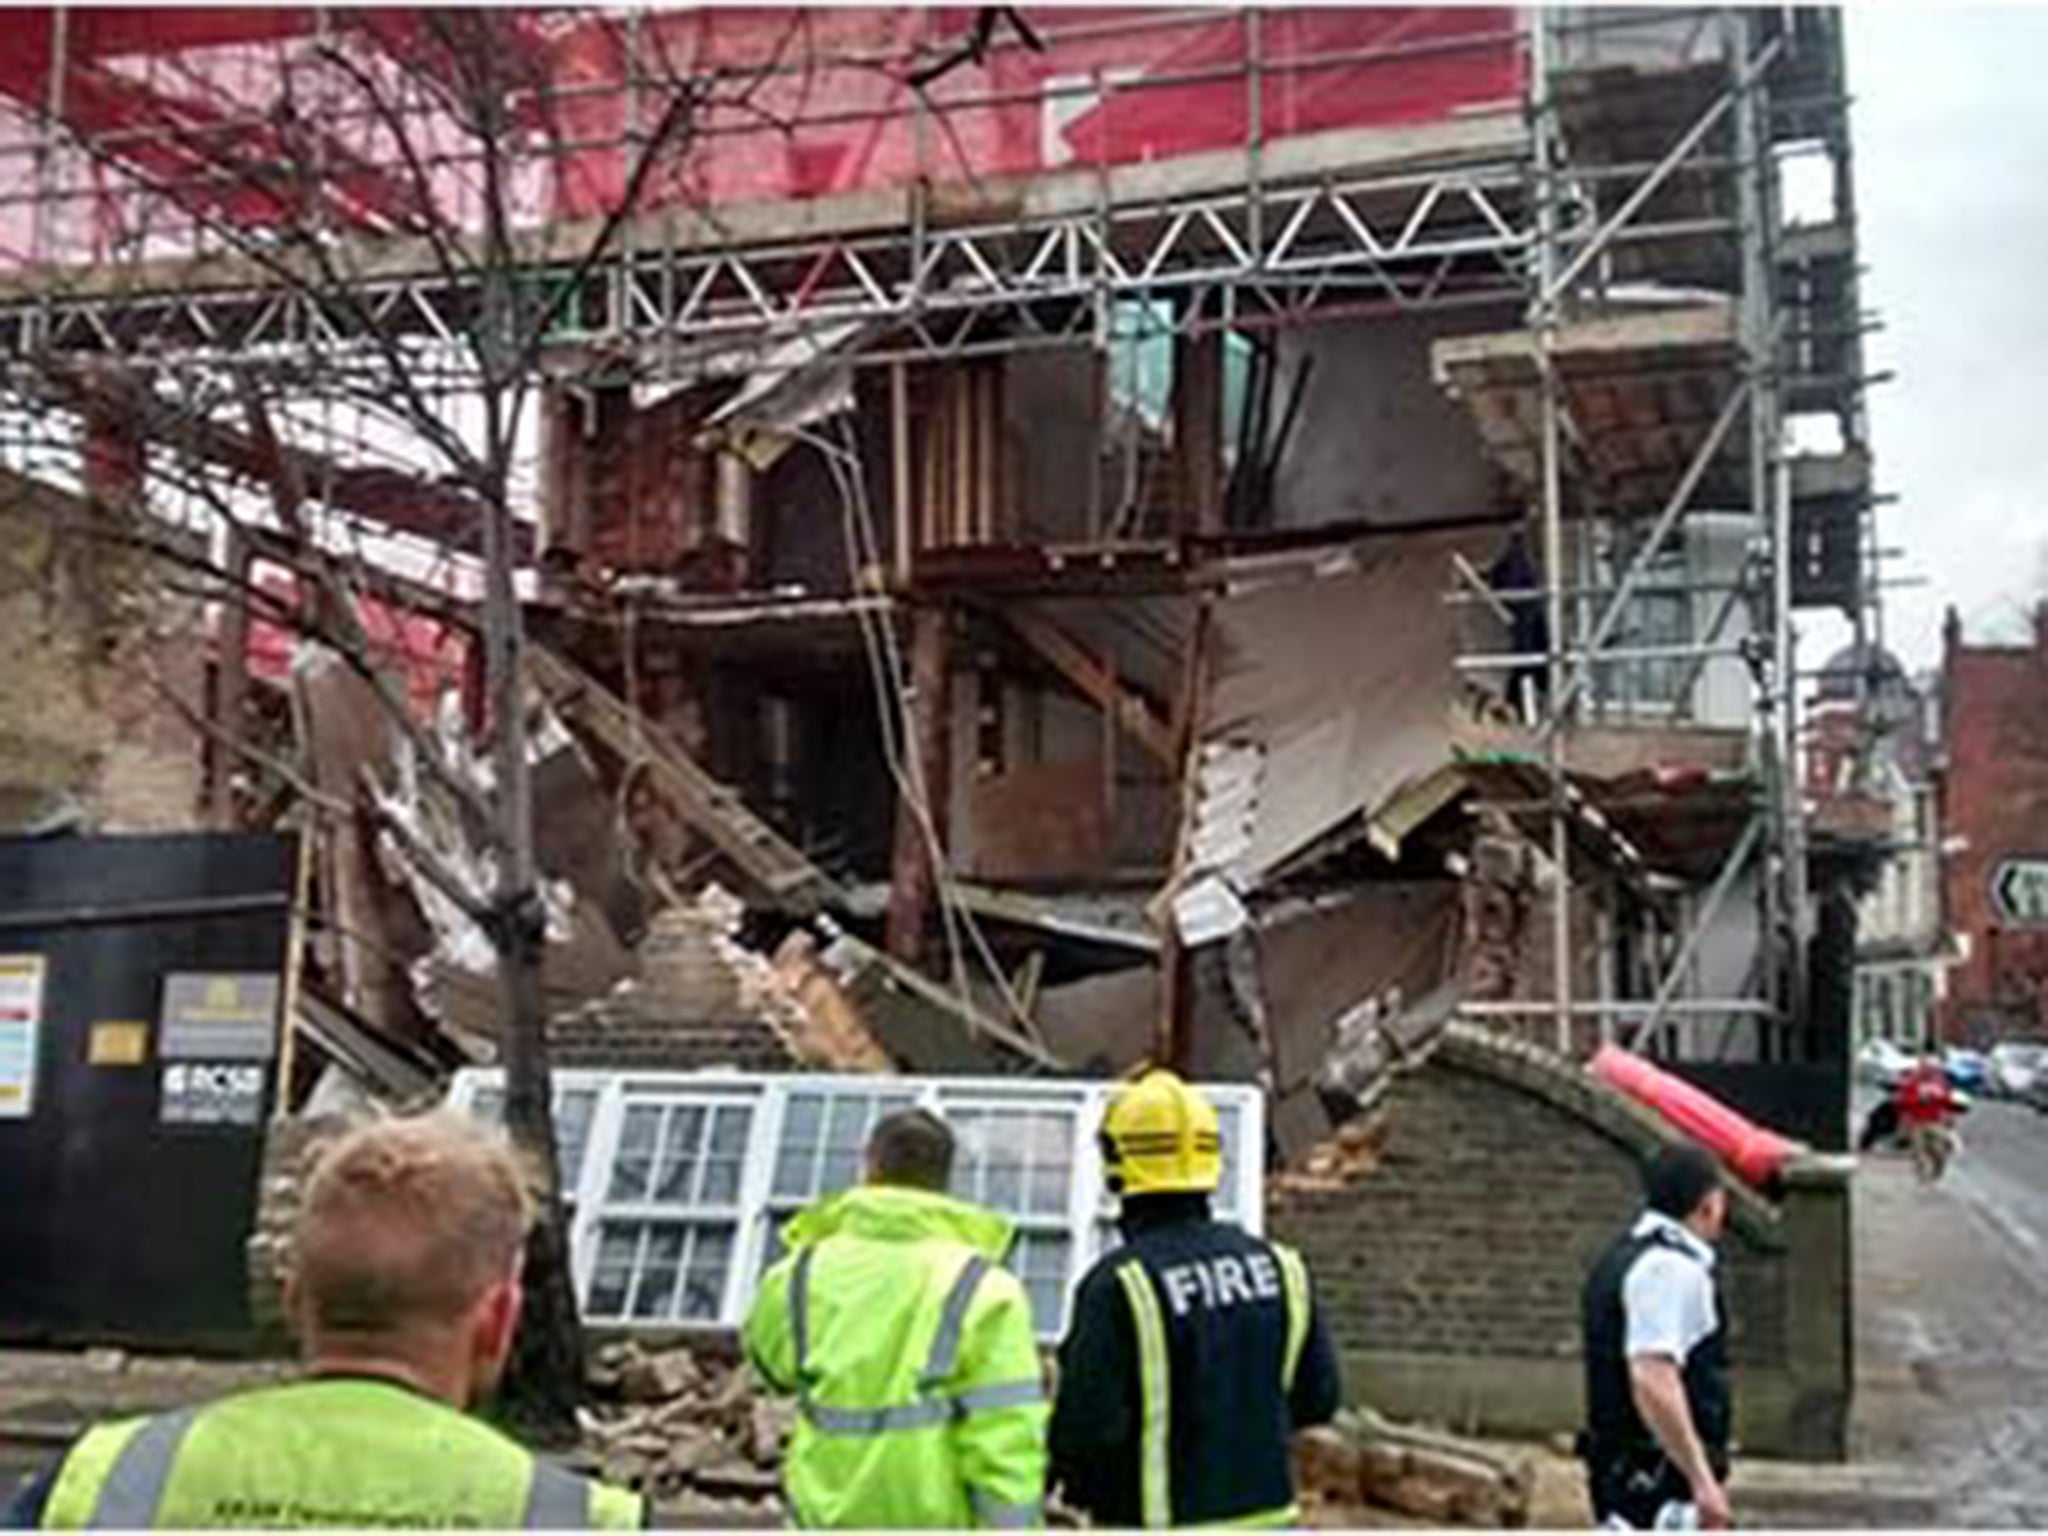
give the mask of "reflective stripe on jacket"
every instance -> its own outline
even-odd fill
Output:
[[[1281,1525],[1295,1521],[1290,1442],[1295,1428],[1328,1420],[1339,1404],[1340,1384],[1334,1347],[1317,1314],[1306,1267],[1294,1251],[1210,1219],[1200,1197],[1156,1196],[1126,1203],[1126,1246],[1099,1261],[1076,1294],[1071,1329],[1061,1348],[1059,1392],[1050,1434],[1053,1481],[1098,1524],[1155,1528],[1178,1525]]]
[[[799,1415],[783,1470],[786,1495],[797,1522],[810,1527],[1016,1527],[1041,1524],[1047,1411],[1028,1298],[1018,1280],[999,1265],[1013,1234],[1005,1219],[945,1196],[899,1187],[863,1186],[812,1207],[791,1221],[783,1236],[793,1251],[766,1274],[744,1330],[748,1355],[764,1381],[799,1398]]]
[[[637,1529],[643,1522],[639,1497],[568,1472],[532,1454],[480,1420],[394,1382],[352,1377],[317,1379],[249,1392],[193,1408],[103,1425],[87,1433],[67,1455],[43,1511],[44,1528],[419,1527],[482,1529]]]

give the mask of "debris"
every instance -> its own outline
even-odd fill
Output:
[[[607,1479],[648,1494],[667,1512],[723,1515],[753,1523],[776,1512],[783,1445],[795,1418],[791,1404],[760,1394],[747,1369],[711,1351],[680,1345],[653,1351],[633,1340],[610,1340],[591,1351],[586,1378],[598,1403],[583,1412],[584,1445],[580,1459]]]
[[[1306,1500],[1338,1510],[1363,1505],[1386,1509],[1434,1524],[1494,1528],[1521,1528],[1528,1522],[1535,1470],[1526,1458],[1508,1458],[1451,1435],[1393,1423],[1370,1411],[1342,1413],[1335,1423],[1304,1432],[1295,1443],[1297,1481]]]
[[[780,1017],[784,1033],[804,1065],[828,1067],[837,1071],[893,1072],[895,1064],[874,1037],[855,1005],[837,980],[821,963],[817,943],[808,932],[797,930],[790,933],[760,973],[747,977],[757,989],[755,997],[767,1014]]]
[[[635,1352],[617,1370],[618,1393],[624,1401],[632,1403],[664,1403],[684,1395],[702,1383],[702,1373],[694,1356],[686,1349],[679,1348],[648,1356]]]

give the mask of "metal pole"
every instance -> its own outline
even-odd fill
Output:
[[[1719,98],[1672,147],[1645,178],[1546,287],[1546,298],[1556,299],[1596,259],[1666,181],[1679,164],[1685,161],[1766,69],[1782,47],[1782,41],[1772,43],[1752,64],[1738,71],[1729,91]]]
[[[1772,841],[1772,863],[1762,893],[1765,941],[1777,954],[1773,992],[1780,1006],[1781,1028],[1789,1025],[1800,1003],[1798,915],[1805,899],[1799,846],[1795,743],[1792,732],[1794,697],[1791,614],[1791,531],[1787,473],[1777,439],[1781,430],[1771,266],[1768,146],[1759,66],[1742,67],[1747,43],[1747,14],[1733,9],[1723,16],[1725,45],[1741,106],[1735,117],[1738,205],[1743,287],[1738,319],[1740,341],[1751,388],[1749,475],[1752,507],[1768,540],[1770,585],[1765,607],[1770,621],[1771,674],[1758,704],[1764,712]],[[1781,44],[1773,44],[1760,59],[1765,64]]]
[[[1759,841],[1763,828],[1763,818],[1753,816],[1729,854],[1694,918],[1677,954],[1664,974],[1647,1016],[1638,1029],[1637,1039],[1650,1035],[1668,1012],[1708,928],[1717,916],[1742,869],[1747,864]]]
[[[1626,605],[1670,534],[1689,506],[1698,485],[1721,448],[1751,390],[1747,384],[1740,384],[1733,392],[1668,499],[1646,538],[1639,546],[1586,645],[1568,686],[1554,703],[1550,726],[1553,730],[1589,676],[1591,659],[1599,652],[1619,622]]]
[[[1565,679],[1565,562],[1562,499],[1560,384],[1555,367],[1559,301],[1564,285],[1556,276],[1558,223],[1557,145],[1549,76],[1551,62],[1550,9],[1538,6],[1530,15],[1530,103],[1536,199],[1535,296],[1531,317],[1536,333],[1540,395],[1541,517],[1548,642],[1547,687],[1551,701],[1562,699]],[[1565,794],[1566,742],[1561,711],[1547,734],[1550,799],[1550,860],[1553,872],[1552,917],[1553,1046],[1560,1055],[1569,1055],[1572,1041],[1571,910],[1569,827]]]

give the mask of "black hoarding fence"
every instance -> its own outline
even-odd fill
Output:
[[[54,1344],[104,1343],[205,1351],[241,1350],[252,1343],[244,1251],[255,1215],[264,1132],[277,1087],[297,852],[293,839],[265,834],[179,834],[0,840],[0,1294],[0,1341]]]

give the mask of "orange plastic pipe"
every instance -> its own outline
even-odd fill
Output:
[[[1692,1084],[1619,1047],[1607,1045],[1596,1054],[1589,1067],[1595,1078],[1645,1105],[1716,1154],[1741,1180],[1754,1187],[1765,1186],[1800,1149],[1798,1144],[1761,1127]]]

